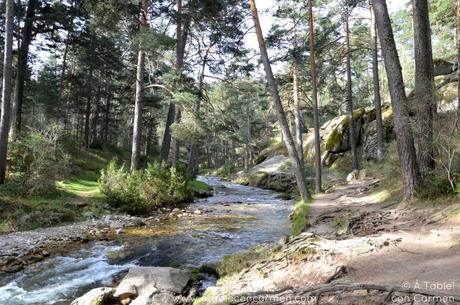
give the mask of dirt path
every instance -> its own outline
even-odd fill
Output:
[[[211,289],[205,297],[210,300],[207,304],[217,304],[215,296],[228,294],[250,296],[243,301],[233,298],[228,303],[235,304],[417,304],[460,304],[460,219],[452,216],[454,211],[459,211],[460,205],[422,207],[418,206],[402,206],[395,203],[376,203],[376,188],[378,180],[367,178],[360,181],[336,186],[327,193],[317,196],[311,206],[310,213],[311,229],[307,232],[300,235],[274,251],[269,257],[234,276],[220,281],[216,288]],[[289,301],[283,302],[282,298]]]
[[[338,187],[330,194],[320,195],[311,206],[312,232],[329,239],[345,239],[351,242],[365,241],[368,245],[363,244],[353,249],[354,253],[350,252],[350,258],[346,265],[349,272],[340,280],[346,282],[397,285],[452,292],[460,295],[460,226],[458,222],[446,216],[453,210],[458,209],[459,205],[454,206],[422,207],[401,207],[374,203],[370,194],[373,188],[378,182],[372,178]],[[384,245],[376,250],[371,244]],[[343,232],[346,225],[348,225],[348,233]],[[345,236],[337,236],[339,231]]]

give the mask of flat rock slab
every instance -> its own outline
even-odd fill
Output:
[[[138,298],[142,298],[146,295],[152,296],[161,292],[168,292],[172,294],[181,294],[185,288],[192,279],[191,272],[169,267],[135,267],[130,269],[128,273],[122,281],[121,281],[114,294],[115,298],[126,294],[138,295]]]

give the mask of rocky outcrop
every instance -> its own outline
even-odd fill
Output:
[[[326,166],[331,166],[338,158],[351,149],[349,139],[349,117],[346,115],[342,115],[326,122],[322,125],[320,130],[321,142],[322,163]],[[376,141],[375,107],[369,107],[367,108],[358,108],[353,113],[353,117],[355,129],[354,134],[358,145],[362,147],[364,155],[368,158],[376,158]],[[392,130],[392,121],[393,115],[391,106],[388,104],[383,104],[382,109],[384,121],[384,126],[387,140],[391,138]],[[306,159],[314,160],[314,144],[313,129],[309,133],[304,136],[304,151]]]
[[[274,155],[276,156],[270,157],[261,163],[255,166],[248,171],[242,171],[237,173],[237,177],[234,181],[241,184],[246,185],[283,192],[287,192],[288,193],[293,190],[296,182],[294,174],[292,170],[292,165],[290,160],[288,157],[281,155]]]

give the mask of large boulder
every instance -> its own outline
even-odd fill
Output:
[[[437,94],[438,92],[438,112],[440,113],[453,111],[457,109],[458,105],[458,81],[452,81],[451,79],[447,79],[448,76],[444,77],[438,77],[441,79],[436,81],[444,81],[448,83],[442,87],[438,89]]]
[[[114,288],[102,287],[100,288],[96,288],[91,290],[85,294],[83,296],[76,299],[70,304],[72,305],[102,305],[106,304],[111,300],[113,299],[113,294],[115,290]]]
[[[120,299],[120,301],[127,300],[129,305],[147,305],[151,304],[160,305],[174,305],[176,296],[182,295],[191,282],[192,277],[190,272],[170,267],[135,267],[130,269],[128,273],[118,286],[113,296]]]
[[[334,153],[339,153],[344,152],[350,149],[349,134],[349,129],[350,121],[348,115],[343,115],[332,120],[326,123],[322,127],[322,129],[326,135],[325,140],[325,147],[327,151]],[[366,112],[365,108],[360,108],[353,111],[354,131],[355,139],[357,139],[357,144],[359,144],[361,135],[361,129],[363,121],[363,117],[365,116]]]
[[[363,126],[362,146],[363,158],[367,160],[377,160],[377,128],[376,121],[374,120]],[[388,104],[383,104],[382,107],[382,112],[384,135],[384,141],[389,142],[393,137],[393,114],[392,107]]]

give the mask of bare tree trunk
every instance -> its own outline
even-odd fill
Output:
[[[314,32],[313,11],[313,1],[309,0],[309,9],[308,16],[309,22],[310,44],[311,77],[312,79],[312,93],[313,109],[314,129],[315,161],[315,189],[318,194],[322,191],[322,173],[321,150],[320,145],[321,145],[319,116],[318,101],[317,78],[316,64],[315,55],[315,36]]]
[[[211,46],[206,49],[203,59],[199,78],[198,91],[198,97],[195,103],[195,107],[194,111],[196,116],[199,116],[200,109],[201,105],[201,101],[203,97],[204,83],[204,75],[207,64],[208,57],[212,46]],[[196,178],[198,166],[198,144],[194,140],[191,145],[189,160],[187,168],[187,176],[191,179]]]
[[[156,145],[155,145],[154,141],[155,137],[155,116],[153,111],[149,116],[149,120],[150,124],[148,125],[148,129],[146,138],[145,153],[146,157],[151,157]]]
[[[347,106],[349,125],[348,131],[352,157],[352,170],[359,170],[359,166],[357,148],[357,140],[355,136],[355,123],[353,117],[353,109],[354,111],[353,102],[352,84],[351,61],[350,39],[349,20],[349,5],[348,0],[344,0],[345,35],[346,68],[347,76]]]
[[[167,162],[168,160],[171,143],[171,126],[174,122],[175,114],[176,112],[175,108],[175,104],[172,102],[170,102],[168,110],[167,116],[164,133],[163,137],[161,150],[160,155],[161,161]]]
[[[110,92],[109,92],[106,98],[106,103],[104,115],[104,125],[102,129],[101,127],[102,133],[101,138],[104,144],[108,144],[108,138],[110,119],[110,115],[111,99],[112,97]]]
[[[298,188],[302,199],[305,203],[312,198],[307,188],[306,180],[303,171],[303,166],[300,161],[295,147],[295,143],[292,137],[279,94],[275,78],[272,71],[261,28],[257,10],[255,0],[249,0],[249,2],[253,19],[259,46],[262,59],[267,79],[273,100],[275,111],[277,115],[288,152],[293,166]]]
[[[67,37],[65,41],[65,46],[63,56],[61,73],[60,74],[59,86],[58,97],[59,102],[61,101],[63,92],[65,75],[67,67],[67,60],[69,44],[70,34],[70,30],[67,35]]]
[[[0,185],[5,182],[7,160],[8,138],[10,123],[10,105],[12,89],[12,57],[13,35],[13,27],[14,7],[13,0],[5,0],[6,11],[5,12],[5,37],[3,71],[2,98],[0,121]]]
[[[178,163],[180,158],[180,143],[179,139],[173,137],[172,140],[172,164],[174,165]],[[181,117],[181,109],[176,104],[176,111],[174,119],[175,124],[176,123],[180,123]]]
[[[100,106],[101,100],[101,90],[102,89],[98,88],[95,99],[95,109],[91,122],[90,133],[91,131],[92,136],[91,138],[93,143],[98,136],[98,135],[97,131],[99,123],[100,116],[100,112],[101,104]],[[101,74],[99,76],[101,79]]]
[[[181,76],[184,62],[185,51],[186,43],[188,35],[189,18],[185,22],[181,19],[185,16],[182,15],[183,9],[182,0],[177,0],[177,10],[179,15],[179,19],[177,22],[176,34],[177,38],[176,51],[176,69]],[[160,154],[161,160],[166,162],[168,159],[170,150],[171,142],[171,126],[175,121],[176,117],[180,118],[180,111],[173,102],[170,102],[165,127],[161,150]],[[176,153],[180,147],[178,142],[174,141],[173,145],[175,146],[173,148]],[[177,161],[174,156],[173,155],[173,163]]]
[[[36,0],[29,0],[23,29],[22,30],[22,41],[19,50],[18,56],[16,80],[15,93],[15,98],[13,107],[14,113],[14,122],[12,126],[12,134],[14,139],[20,136],[22,121],[22,111],[24,96],[25,77],[27,72],[27,66],[28,60],[29,48],[32,38],[32,32],[33,22],[35,14]]]
[[[372,60],[373,84],[374,102],[376,121],[377,143],[377,158],[378,162],[382,162],[384,157],[384,135],[382,114],[381,107],[380,82],[378,57],[377,30],[375,18],[372,6],[372,0],[369,2],[369,6],[371,17],[371,38]]]
[[[398,152],[404,185],[404,198],[410,201],[413,197],[415,187],[420,183],[420,175],[415,148],[413,136],[409,122],[409,115],[407,101],[401,67],[392,29],[387,6],[385,0],[373,0],[373,6],[374,12],[387,75],[390,94],[394,115],[394,121]]]
[[[429,19],[429,9],[427,0],[412,0],[412,5],[414,25],[414,40],[415,62],[415,100],[417,104],[417,113],[418,131],[421,133],[416,137],[418,149],[418,162],[422,176],[435,169],[433,142],[433,119],[437,107],[435,91],[433,59],[431,37],[431,31]]]
[[[90,136],[90,121],[92,97],[92,87],[93,69],[92,65],[90,65],[89,72],[89,76],[87,81],[88,85],[88,89],[89,91],[86,100],[85,118],[84,131],[84,143],[86,148],[89,148],[90,142],[89,144]]]
[[[459,80],[457,83],[457,90],[458,96],[457,100],[458,106],[457,104],[458,110],[458,114],[460,117],[460,0],[457,0],[456,26],[457,49],[457,77]]]
[[[131,163],[131,170],[133,171],[139,169],[140,150],[140,146],[142,131],[142,113],[143,109],[144,89],[145,60],[145,52],[142,45],[139,46],[137,66],[136,84],[135,107],[134,111],[133,132],[132,146]],[[148,10],[148,0],[141,0],[140,32],[148,28],[148,22],[147,18]]]
[[[294,57],[292,69],[293,77],[293,89],[294,111],[295,132],[296,138],[296,147],[299,158],[302,164],[304,164],[303,147],[302,123],[303,120],[301,110],[300,84],[299,80],[298,71],[298,58]]]

